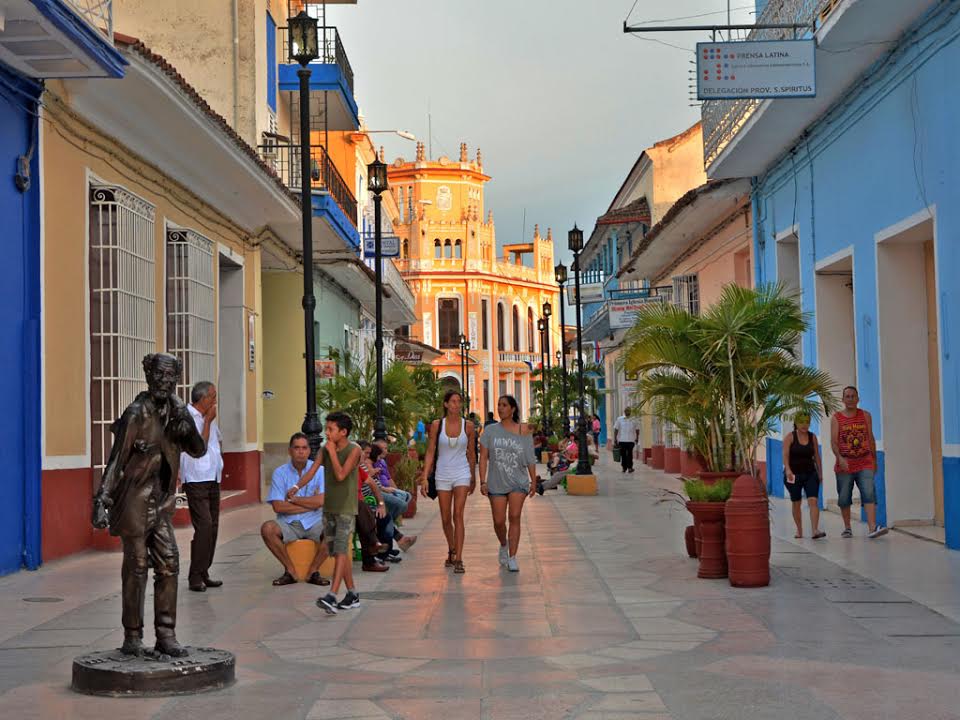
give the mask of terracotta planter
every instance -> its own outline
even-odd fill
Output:
[[[681,455],[681,465],[680,474],[684,477],[697,477],[703,470],[703,465],[700,461],[700,457],[696,454],[689,451],[684,451]]]
[[[729,472],[712,472],[702,471],[697,474],[699,478],[705,485],[711,485],[722,479],[729,479],[734,480],[740,475],[737,471]]]
[[[763,587],[769,585],[770,577],[769,563],[771,548],[770,528],[767,497],[759,481],[750,475],[741,475],[735,481],[730,499],[726,502],[725,515],[726,535],[725,544],[729,565],[730,584],[736,587]]]
[[[692,525],[686,527],[684,536],[686,548],[689,557],[693,558],[697,558],[698,554],[697,552],[695,532],[695,527]]]
[[[410,519],[416,516],[418,495],[415,488],[415,491],[411,492],[411,498],[406,509],[403,514],[402,517],[406,519]]]
[[[418,451],[416,447],[412,447],[407,449],[407,456],[412,459],[419,462],[419,455]]]
[[[700,536],[698,578],[714,579],[727,577],[727,561],[725,548],[724,525],[724,503],[710,502],[698,502],[688,501],[686,505],[694,517]]]
[[[654,445],[651,449],[651,453],[650,466],[655,469],[664,469],[664,455],[665,447],[662,445]]]
[[[664,472],[671,474],[679,474],[681,471],[681,456],[682,452],[679,447],[666,447],[664,450],[664,464],[663,466]]]
[[[405,453],[401,452],[388,452],[384,455],[391,477],[393,477],[395,468],[401,459],[403,459]]]

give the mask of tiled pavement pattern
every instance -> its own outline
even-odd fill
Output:
[[[465,576],[454,576],[442,567],[446,550],[434,504],[422,500],[420,513],[406,528],[422,537],[400,565],[381,575],[358,574],[363,607],[328,618],[313,605],[319,589],[309,585],[271,588],[277,568],[255,532],[267,508],[245,509],[226,515],[215,571],[227,584],[221,589],[193,595],[182,585],[179,630],[182,641],[232,650],[238,657],[238,684],[226,690],[197,696],[143,700],[90,698],[72,694],[68,688],[71,658],[84,651],[119,645],[119,557],[92,554],[0,580],[0,718],[64,718],[117,720],[149,718],[367,720],[438,718],[442,720],[637,719],[716,720],[723,718],[788,719],[960,718],[956,689],[960,664],[960,626],[903,596],[812,554],[803,544],[775,540],[773,585],[763,590],[734,590],[724,581],[696,580],[696,563],[683,555],[682,532],[689,514],[654,486],[663,479],[643,469],[628,477],[609,464],[601,466],[601,496],[580,499],[553,492],[528,502],[517,575],[499,569],[486,501],[478,494],[469,501]],[[365,592],[416,594],[405,599],[374,599]],[[59,602],[25,602],[23,598],[61,598]]]

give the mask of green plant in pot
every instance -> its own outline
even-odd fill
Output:
[[[407,456],[405,456],[398,461],[393,470],[393,479],[397,487],[410,493],[411,499],[404,517],[411,518],[415,515],[416,511],[417,493],[417,482],[421,467],[419,461]]]
[[[708,483],[699,478],[689,478],[684,481],[684,490],[689,499],[686,504],[694,519],[692,532],[688,529],[687,534],[688,552],[691,534],[695,548],[695,556],[699,559],[698,578],[720,578],[727,577],[727,557],[725,549],[724,517],[725,513],[725,504],[731,495],[733,482],[730,478],[723,478]]]
[[[780,418],[802,412],[815,416],[837,410],[836,385],[825,372],[803,365],[796,356],[800,341],[810,322],[796,300],[780,285],[767,285],[756,289],[727,285],[718,300],[701,315],[671,304],[645,306],[627,336],[623,364],[625,371],[640,374],[636,394],[646,411],[675,426],[692,450],[701,455],[706,472],[736,474],[727,514],[727,545],[738,545],[729,569],[732,584],[766,584],[769,580],[769,533],[754,533],[749,541],[739,534],[741,513],[750,513],[768,523],[766,495],[757,470],[757,455],[760,444],[779,430]],[[740,583],[739,558],[753,567],[743,572],[756,578]],[[731,511],[738,520],[731,529]]]

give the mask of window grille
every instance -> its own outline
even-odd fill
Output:
[[[155,283],[155,207],[120,187],[91,185],[89,189],[89,281],[90,287],[91,457],[95,488],[99,484],[113,441],[110,427],[139,392],[145,389],[142,366],[142,357],[156,350],[155,317],[156,292]]]
[[[184,402],[190,402],[190,390],[195,383],[202,381],[216,382],[216,331],[215,326],[214,249],[212,241],[192,230],[171,228],[166,233],[166,337],[167,351],[181,360],[183,371],[176,391]]]
[[[455,298],[440,298],[438,302],[438,326],[439,342],[438,346],[440,349],[459,348],[460,323],[459,310],[459,300]]]
[[[699,282],[697,273],[689,275],[677,276],[672,279],[673,291],[673,301],[676,305],[685,309],[693,315],[698,315],[700,307],[699,296]]]
[[[483,351],[489,349],[489,341],[488,312],[489,314],[488,300],[482,299],[481,323],[482,331],[481,335],[482,347]]]

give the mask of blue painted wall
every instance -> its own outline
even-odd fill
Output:
[[[276,45],[277,41],[277,27],[275,22],[269,12],[266,13],[266,47],[267,61],[266,65],[267,71],[267,104],[275,113],[277,110],[278,70],[277,49]]]
[[[776,281],[776,234],[798,225],[803,310],[814,314],[815,308],[815,263],[852,245],[854,254],[854,296],[858,384],[863,408],[872,411],[877,442],[884,440],[879,369],[875,234],[931,206],[936,206],[937,280],[943,314],[940,319],[943,433],[945,455],[960,444],[960,360],[953,351],[960,334],[959,291],[955,278],[960,267],[960,205],[955,196],[960,183],[960,142],[954,126],[960,113],[960,95],[944,88],[955,87],[955,69],[960,63],[960,5],[945,2],[930,12],[894,51],[807,132],[807,136],[757,180],[755,231],[758,282]],[[960,548],[960,459],[948,456],[944,461],[945,522],[949,547]],[[880,521],[887,521],[884,453],[880,453],[877,482]],[[813,327],[803,338],[803,357],[809,364],[817,363],[816,335]],[[843,385],[851,379],[835,378]],[[829,479],[833,468],[825,468]]]
[[[4,262],[0,264],[0,347],[0,395],[5,401],[5,411],[0,414],[0,468],[0,498],[0,574],[6,574],[22,567],[35,568],[40,564],[40,313],[39,267],[40,263],[39,189],[40,185],[37,143],[36,99],[39,87],[0,66],[0,216],[3,220],[0,240]],[[19,171],[18,157],[27,155],[33,150],[29,166],[30,186],[24,193],[15,185],[14,178]]]

